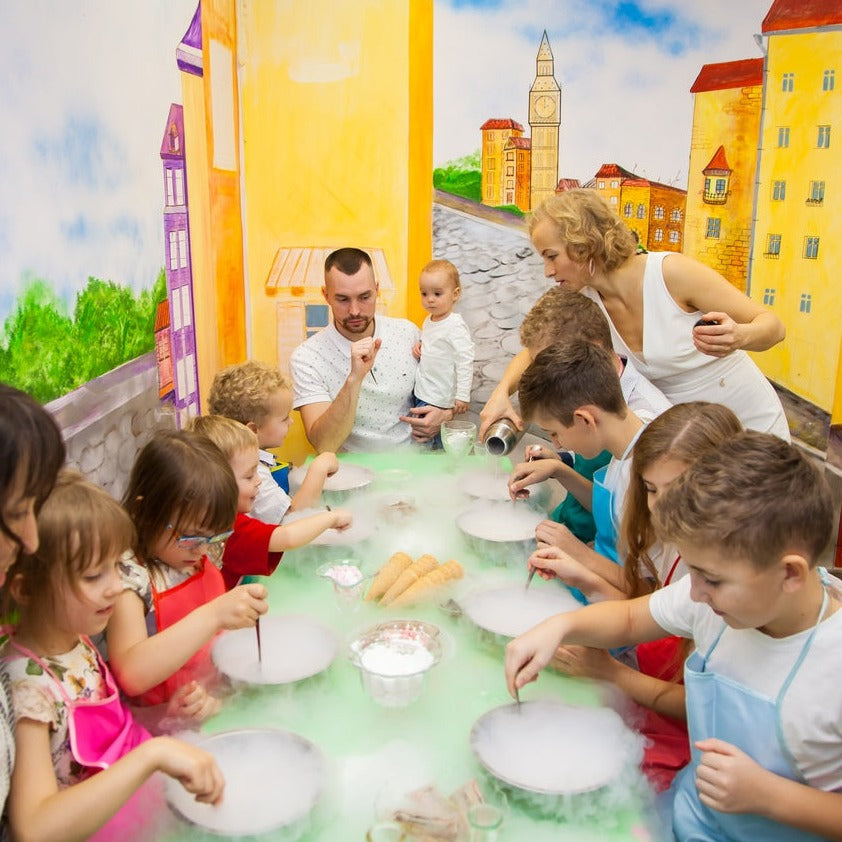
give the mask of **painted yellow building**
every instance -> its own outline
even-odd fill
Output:
[[[511,140],[522,138],[524,129],[521,124],[510,118],[492,118],[485,121],[480,128],[482,133],[481,162],[482,204],[497,207],[508,204],[515,204],[515,187],[514,180],[516,176],[514,152],[512,152],[511,171],[512,188],[508,197],[505,187],[506,169],[506,160],[505,149]]]
[[[544,30],[536,59],[536,76],[531,87],[529,97],[529,122],[531,129],[531,169],[530,202],[531,208],[537,208],[552,195],[558,182],[559,162],[559,145],[561,113],[561,90],[554,76],[554,59],[547,35]]]
[[[201,0],[202,75],[182,74],[195,291],[200,387],[205,396],[218,365],[252,356],[287,368],[289,352],[328,318],[320,290],[323,280],[320,263],[324,251],[350,244],[372,250],[382,288],[381,308],[420,321],[423,315],[417,291],[417,276],[432,252],[432,0],[367,0],[338,4],[330,0],[292,0],[282,3],[253,3],[246,0]],[[286,452],[296,458],[307,450],[302,429],[296,424]]]
[[[694,97],[686,211],[684,253],[716,269],[742,292],[746,292],[752,227],[752,217],[757,158],[757,141],[760,125],[763,72],[763,58],[704,65],[690,90]]]
[[[767,376],[825,411],[833,411],[833,423],[842,423],[842,398],[839,391],[840,347],[842,340],[842,289],[838,276],[842,258],[842,177],[842,94],[842,6],[838,3],[805,4],[796,0],[775,0],[761,25],[766,48],[762,127],[756,196],[755,223],[748,288],[752,298],[770,306],[786,325],[787,340],[754,358]]]

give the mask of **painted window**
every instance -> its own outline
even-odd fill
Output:
[[[605,182],[603,181],[599,181],[598,184],[598,189],[605,189]]]
[[[789,147],[790,135],[790,127],[778,127],[778,141],[777,146],[780,148],[784,148]]]
[[[611,188],[613,189],[617,189],[619,185],[619,183],[617,180],[613,180],[612,182],[611,180]]]
[[[794,87],[794,80],[795,74],[790,72],[788,73],[784,73],[782,79],[782,92],[792,92]]]
[[[782,201],[785,199],[786,191],[786,182],[782,180],[777,180],[773,182],[773,190],[772,197],[773,201]]]
[[[826,69],[823,74],[822,91],[833,91],[835,87],[835,69]]]
[[[820,238],[817,236],[808,236],[804,238],[804,259],[817,259],[819,247],[819,242]]]
[[[766,256],[779,256],[781,243],[781,234],[769,234],[767,237],[767,245]]]
[[[514,174],[514,166],[508,166],[506,171],[506,175],[509,176],[513,176]]]
[[[822,204],[824,199],[825,185],[825,181],[811,181],[809,195],[807,200],[809,204]]]
[[[181,308],[184,327],[189,327],[192,323],[192,312],[191,289],[189,284],[185,284],[180,288]]]
[[[174,170],[175,204],[181,206],[185,204],[184,191],[184,172],[180,167],[179,169]]]
[[[167,168],[164,170],[165,178],[166,202],[167,207],[175,204],[174,173],[172,169]]]
[[[633,205],[630,201],[624,204],[624,209],[623,213],[625,217],[630,218],[633,212]]]
[[[662,242],[663,240],[663,229],[659,228],[655,230],[654,239],[657,242]]]
[[[176,270],[178,267],[178,252],[177,231],[169,231],[169,266],[171,270]]]
[[[715,192],[718,194],[724,194],[726,191],[726,185],[727,183],[725,178],[717,178],[716,181]]]
[[[618,203],[618,197],[616,196],[611,196],[610,199],[610,204],[613,205],[617,205]]]
[[[663,206],[656,206],[654,209],[653,215],[655,219],[664,219],[665,212]]]
[[[646,208],[644,204],[641,203],[637,205],[637,213],[636,215],[638,219],[643,219],[646,215]]]
[[[677,245],[680,241],[680,232],[673,230],[669,231],[669,242]]]
[[[802,293],[800,297],[799,312],[809,314],[811,311],[811,294],[807,293]]]
[[[180,290],[177,288],[172,291],[170,303],[171,311],[171,325],[174,333],[182,329],[182,310]]]
[[[830,144],[830,131],[831,129],[830,125],[818,125],[817,148],[829,148]]]
[[[765,288],[764,292],[763,301],[764,306],[773,306],[775,299],[775,294],[776,290],[773,288]]]
[[[305,307],[305,324],[306,334],[308,338],[327,325],[329,320],[329,308],[327,304],[307,304]]]
[[[720,236],[720,232],[721,220],[718,218],[707,218],[706,238],[714,238],[718,239]]]
[[[185,356],[185,364],[187,380],[187,392],[185,396],[192,396],[196,393],[197,389],[195,370],[195,362],[194,355],[191,353]]]
[[[671,211],[670,216],[670,220],[673,222],[681,222],[681,209],[676,208]]]
[[[185,268],[187,265],[188,254],[186,237],[187,233],[185,229],[178,230],[178,244],[179,260],[178,264],[179,268]]]

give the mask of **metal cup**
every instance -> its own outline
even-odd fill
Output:
[[[505,417],[494,422],[488,429],[484,442],[487,452],[494,456],[504,456],[510,453],[522,436],[522,432],[518,430],[511,420]]]

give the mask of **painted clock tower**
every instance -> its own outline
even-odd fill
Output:
[[[530,201],[532,210],[536,209],[546,198],[553,195],[558,182],[559,140],[561,89],[554,76],[554,59],[545,30],[536,59],[536,77],[530,90],[529,101],[529,122],[531,129],[531,168]]]

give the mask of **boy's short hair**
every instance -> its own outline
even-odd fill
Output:
[[[530,350],[543,348],[555,343],[575,339],[586,340],[610,351],[613,347],[609,323],[596,302],[584,295],[556,286],[543,294],[528,312],[520,327],[521,345]]]
[[[192,418],[189,424],[189,429],[194,432],[207,438],[222,452],[226,459],[230,461],[234,455],[245,450],[258,448],[258,440],[256,434],[250,429],[238,421],[221,415],[209,415]]]
[[[422,268],[421,273],[430,272],[443,272],[452,284],[454,289],[461,289],[461,285],[459,273],[457,268],[452,262],[442,259],[435,259],[430,261]]]
[[[626,415],[627,407],[621,390],[615,354],[588,341],[574,340],[550,346],[540,352],[522,375],[518,390],[520,409],[524,420],[529,421],[538,413],[551,416],[567,427],[572,426],[574,412],[582,406],[591,405],[622,418]]]
[[[216,374],[213,381],[209,398],[210,413],[233,419],[243,424],[253,423],[259,427],[266,419],[269,412],[269,401],[273,394],[280,390],[291,390],[290,380],[274,366],[255,360],[250,360],[245,362],[229,366]]]
[[[343,247],[332,252],[326,257],[324,268],[325,277],[331,269],[335,267],[343,274],[350,276],[357,274],[364,264],[372,268],[372,261],[370,255],[361,249],[354,247]]]
[[[715,548],[738,558],[748,560],[759,569],[773,565],[789,552],[802,554],[813,566],[829,540],[833,526],[833,508],[830,490],[823,475],[811,461],[795,447],[768,433],[745,431],[700,456],[668,489],[655,507],[653,517],[656,531],[663,541]]]

